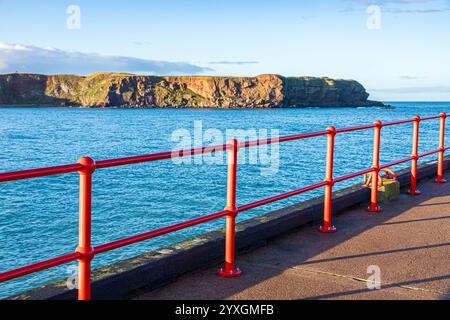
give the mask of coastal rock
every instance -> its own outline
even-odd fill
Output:
[[[87,76],[61,75],[10,74],[0,75],[0,105],[67,105],[89,107],[119,107],[188,108],[277,108],[300,107],[353,107],[381,105],[383,103],[368,101],[369,95],[361,84],[353,80],[335,80],[327,78],[299,77],[286,77],[268,74],[255,77],[172,76],[161,77],[114,73],[95,73]]]

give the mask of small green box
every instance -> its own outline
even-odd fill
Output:
[[[400,195],[400,185],[398,181],[391,179],[387,179],[383,178],[383,186],[379,187],[378,192],[378,202],[383,203],[397,199]]]

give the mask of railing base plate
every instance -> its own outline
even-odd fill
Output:
[[[325,228],[322,226],[321,225],[318,229],[319,232],[324,233],[333,233],[337,232],[337,229],[333,226],[327,227],[329,228]]]
[[[218,275],[225,278],[229,278],[238,277],[242,275],[242,271],[238,268],[237,268],[230,270],[225,270],[224,268],[220,268],[222,269],[218,270]]]
[[[365,209],[367,212],[372,213],[381,213],[383,211],[381,207],[378,206],[374,208],[369,207]]]

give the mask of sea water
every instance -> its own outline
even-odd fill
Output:
[[[0,108],[0,172],[20,170],[73,163],[84,155],[98,160],[175,150],[180,143],[180,134],[191,133],[192,147],[204,143],[208,145],[208,132],[222,133],[225,141],[227,129],[253,130],[259,134],[263,132],[285,135],[325,130],[330,124],[338,128],[372,123],[374,120],[389,121],[409,118],[417,114],[424,117],[450,111],[450,103],[410,102],[406,103],[390,102],[396,109],[364,108],[320,108],[253,110],[146,109],[23,108],[19,107]],[[98,170],[94,173],[93,182],[92,235],[93,246],[223,210],[226,199],[226,161],[208,161],[197,156],[196,160],[180,163],[170,160]],[[78,174],[69,174],[0,184],[0,273],[5,271],[74,251],[77,245],[78,219]],[[274,152],[266,163],[248,161],[239,165],[237,201],[240,205],[323,181],[325,169],[325,136],[280,144],[279,150],[269,148],[267,153]],[[335,177],[370,167],[372,159],[373,130],[342,134],[336,137]],[[96,256],[92,263],[94,268],[165,246],[224,226],[224,220],[218,220]],[[386,163],[411,155],[412,124],[382,128],[381,162]],[[0,298],[57,280],[70,277],[76,262],[0,284]],[[317,190],[240,214],[238,220],[242,221],[291,204],[322,194],[323,190]],[[439,119],[421,123],[420,152],[436,149],[438,145]],[[335,188],[342,188],[361,181],[357,178],[337,184]],[[410,165],[404,164],[393,168],[397,170]],[[420,161],[432,160],[437,156],[432,156]],[[264,168],[274,169],[267,173]]]

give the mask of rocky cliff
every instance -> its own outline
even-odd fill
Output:
[[[164,77],[109,73],[96,73],[87,76],[61,75],[10,74],[0,75],[0,104],[5,105],[57,105],[93,107],[121,107],[190,108],[268,108],[291,107],[331,107],[340,106],[345,107],[370,106],[383,104],[367,100],[369,95],[361,84],[352,80],[335,80],[327,78],[297,77],[284,77],[276,75],[262,75],[255,77],[170,76]]]

